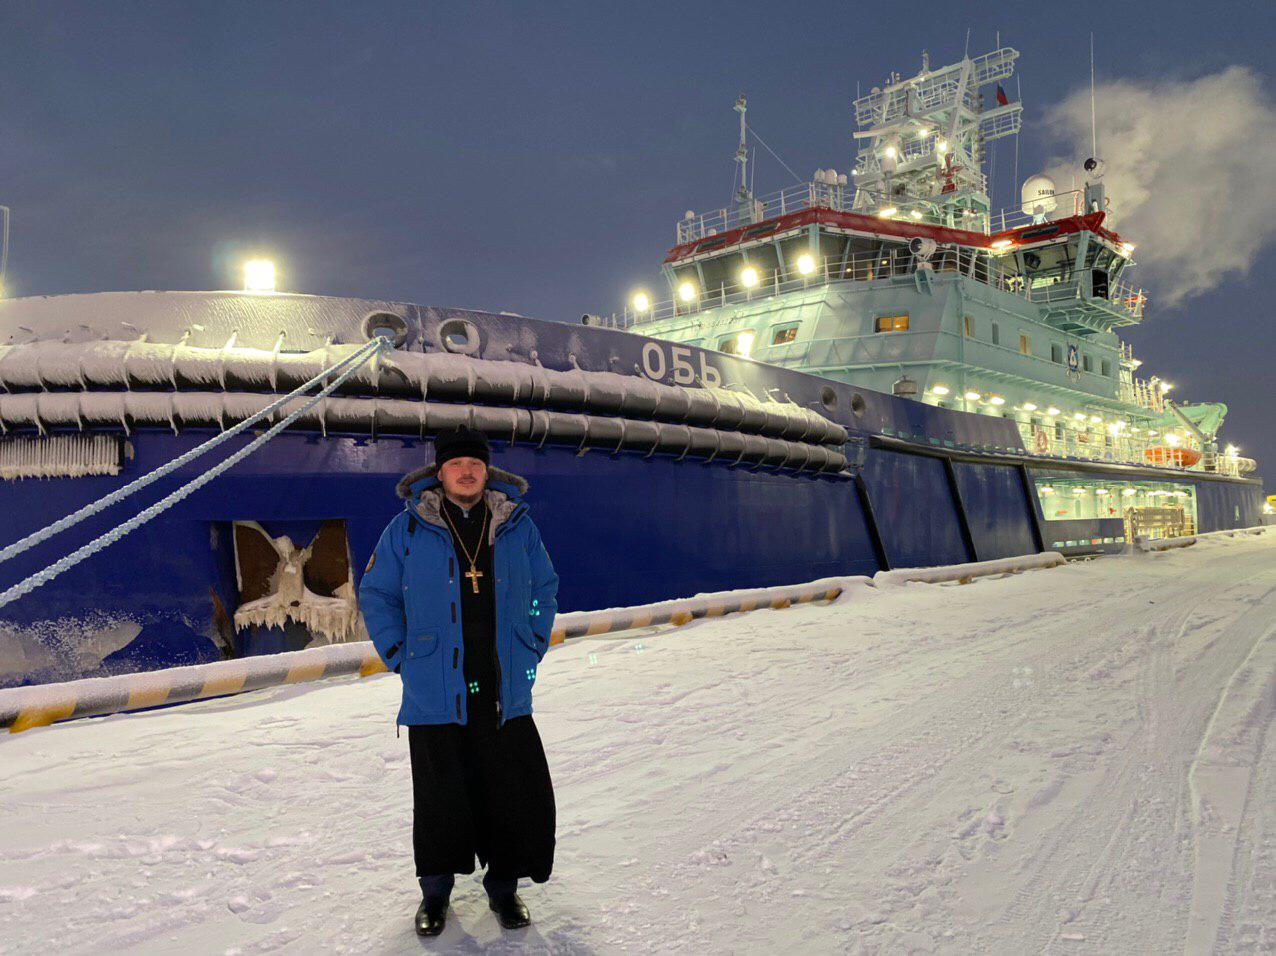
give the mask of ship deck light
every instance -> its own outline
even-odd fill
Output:
[[[941,384],[937,384],[931,388],[932,393],[938,396],[945,396],[949,394],[951,390],[946,386]]]
[[[1038,410],[1038,406],[1034,403],[1030,402],[1026,402],[1021,406],[1022,410],[1029,412],[1033,412]]]
[[[970,401],[979,401],[982,397],[982,393],[973,390],[965,392],[965,398]]]
[[[631,297],[631,304],[635,312],[641,313],[645,313],[651,309],[651,300],[649,294],[644,291],[638,291]]]
[[[897,207],[889,206],[879,210],[878,216],[882,218],[889,218],[896,215],[898,211]]]
[[[746,288],[755,288],[759,283],[759,275],[756,269],[752,266],[748,266],[742,270],[739,277],[742,285]]]
[[[1047,416],[1052,417],[1056,417],[1060,415],[1062,411],[1058,408],[1053,406],[1049,406],[1046,411]]]
[[[691,303],[696,299],[697,295],[696,287],[691,281],[683,281],[678,288],[678,294],[681,301],[685,303]]]
[[[804,253],[797,258],[796,267],[799,274],[806,277],[815,271],[815,260],[810,254]]]
[[[244,290],[248,292],[261,293],[271,293],[276,291],[276,269],[273,261],[265,259],[256,259],[246,261],[243,266]]]

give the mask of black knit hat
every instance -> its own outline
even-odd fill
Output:
[[[482,432],[463,426],[456,429],[439,433],[434,440],[436,466],[441,466],[448,460],[463,457],[477,458],[486,464],[490,462],[490,448],[488,440]]]

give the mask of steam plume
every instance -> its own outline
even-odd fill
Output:
[[[1261,78],[1247,67],[1236,66],[1190,81],[1117,81],[1098,85],[1098,152],[1107,165],[1104,181],[1110,202],[1108,226],[1138,245],[1136,277],[1162,303],[1173,306],[1249,271],[1262,249],[1276,237],[1276,108],[1263,91]],[[1060,192],[1070,189],[1074,173],[1090,150],[1090,93],[1086,89],[1075,92],[1047,113],[1047,120],[1057,146],[1081,151],[1074,158],[1057,157],[1050,171]]]

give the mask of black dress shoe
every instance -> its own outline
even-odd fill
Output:
[[[444,929],[449,904],[447,900],[439,901],[433,901],[423,900],[415,915],[415,928],[418,935],[426,937],[438,936]]]
[[[503,896],[499,898],[489,898],[489,907],[495,912],[502,927],[508,929],[527,927],[531,921],[528,909],[516,892],[508,896]]]

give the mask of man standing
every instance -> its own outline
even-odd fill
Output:
[[[492,908],[504,928],[528,926],[531,916],[516,891],[519,877],[543,884],[551,874],[555,841],[555,801],[544,750],[531,716],[532,686],[549,641],[555,614],[558,578],[522,497],[528,486],[524,479],[489,465],[490,451],[485,435],[465,427],[436,437],[434,463],[404,475],[396,488],[406,507],[385,528],[362,577],[358,599],[369,634],[386,666],[402,676],[403,699],[397,722],[408,726],[414,796],[413,853],[424,900],[414,916],[417,933],[433,937],[443,931],[455,873],[473,873],[476,856],[487,869],[483,882]]]

